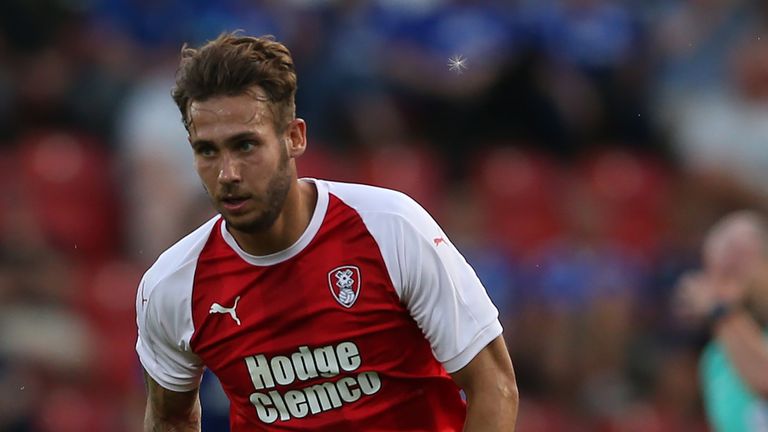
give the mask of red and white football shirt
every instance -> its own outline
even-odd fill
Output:
[[[303,235],[288,249],[266,256],[252,256],[241,250],[218,215],[163,253],[142,279],[137,295],[138,355],[144,368],[161,386],[174,391],[187,391],[198,387],[204,366],[211,369],[218,377],[231,402],[231,428],[232,432],[260,430],[397,431],[461,431],[466,408],[449,373],[460,369],[502,331],[497,312],[476,275],[434,220],[416,202],[399,192],[368,186],[304,179],[317,185],[318,199],[313,216]]]

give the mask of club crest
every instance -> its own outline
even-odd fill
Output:
[[[355,266],[347,265],[335,268],[328,273],[328,281],[331,292],[336,301],[344,307],[349,308],[355,303],[359,295],[361,284],[361,277],[359,268]]]

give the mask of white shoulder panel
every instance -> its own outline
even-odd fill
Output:
[[[503,332],[498,319],[498,313],[474,271],[428,212],[411,198],[399,192],[370,186],[328,182],[329,191],[358,212],[379,247],[392,282],[400,298],[430,343],[436,359],[442,363],[448,372],[454,372],[464,367],[489,343]]]
[[[188,391],[198,387],[203,370],[200,359],[192,352],[189,342],[194,330],[192,319],[191,300],[194,276],[198,258],[219,216],[217,215],[164,252],[144,275],[138,289],[136,302],[138,333],[136,348],[140,361],[149,375],[163,387],[173,391]]]

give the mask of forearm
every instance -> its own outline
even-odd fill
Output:
[[[753,391],[764,397],[768,397],[768,375],[766,371],[768,367],[768,344],[759,325],[746,311],[735,311],[723,318],[714,326],[714,334],[718,342],[722,345],[740,377]]]
[[[182,418],[163,418],[148,408],[144,420],[144,432],[200,432],[201,430],[199,405],[190,415]]]
[[[185,392],[177,392],[166,389],[161,386],[145,371],[144,376],[147,389],[147,401],[144,420],[144,432],[201,432],[201,408],[198,389]]]
[[[467,392],[467,415],[464,427],[464,432],[479,432],[514,431],[518,410],[519,397],[515,383],[499,383],[491,390],[485,389],[475,392]]]

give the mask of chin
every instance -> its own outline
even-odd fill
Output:
[[[263,214],[256,216],[250,216],[246,215],[238,216],[227,215],[226,213],[222,213],[222,214],[228,226],[238,231],[248,233],[257,233],[266,231],[273,226],[276,219],[276,217],[272,217],[268,214]]]

